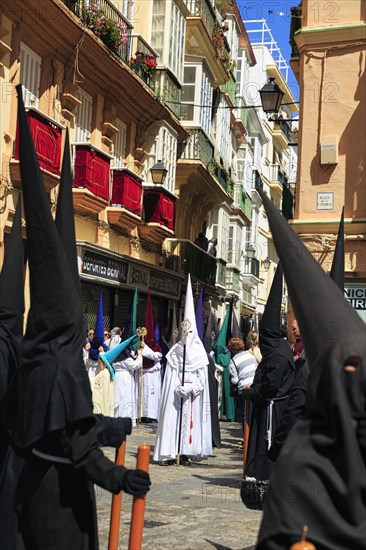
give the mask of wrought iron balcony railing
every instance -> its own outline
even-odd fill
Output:
[[[210,141],[202,130],[198,128],[189,128],[190,135],[190,139],[184,149],[182,153],[180,158],[185,159],[200,160],[206,167],[212,162],[214,154],[214,147]]]
[[[181,87],[173,76],[170,70],[166,68],[162,69],[158,68],[156,72],[156,82],[155,87],[156,95],[157,99],[166,104],[167,107],[179,118],[181,114]]]
[[[197,279],[206,284],[215,285],[216,272],[218,260],[200,248],[190,241],[185,239],[166,239],[164,242],[164,250],[165,254],[164,265],[165,268],[178,272],[190,273],[192,277]]]
[[[104,15],[111,18],[119,24],[125,26],[127,36],[127,40],[126,44],[121,45],[115,53],[124,61],[127,62],[131,55],[131,45],[132,25],[115,6],[111,0],[99,0],[95,4]],[[85,12],[91,7],[92,3],[87,0],[62,0],[63,3],[78,17],[83,21],[85,18]]]
[[[191,17],[199,17],[201,18],[206,29],[210,36],[212,35],[214,29],[214,25],[216,20],[215,14],[210,0],[183,0],[189,11]]]
[[[292,134],[291,130],[290,123],[284,120],[276,120],[274,124],[274,130],[280,130],[285,136],[287,140],[287,141],[291,141],[291,134]]]

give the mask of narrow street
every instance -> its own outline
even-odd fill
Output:
[[[214,449],[214,455],[206,460],[188,467],[180,466],[163,467],[150,463],[150,474],[152,481],[152,487],[147,497],[143,543],[143,548],[151,550],[177,549],[192,550],[208,549],[227,550],[253,550],[255,544],[261,518],[261,512],[246,509],[240,498],[240,482],[242,474],[242,457],[241,434],[238,424],[221,422],[222,449]],[[144,443],[151,445],[151,455],[155,440],[156,424],[144,424],[134,430],[127,443],[126,466],[134,468],[136,464],[137,445]],[[110,515],[111,494],[96,487],[100,546],[100,550],[107,550]],[[128,549],[129,526],[132,498],[128,495],[123,495],[119,550]],[[107,449],[106,454],[109,458],[114,459],[114,451]]]

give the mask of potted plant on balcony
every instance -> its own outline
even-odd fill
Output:
[[[155,75],[157,64],[157,59],[155,55],[150,54],[140,51],[136,51],[135,56],[131,58],[129,64],[132,69],[147,83]]]
[[[128,40],[128,34],[126,31],[127,28],[125,23],[115,18],[105,15],[99,4],[95,3],[96,4],[83,5],[81,18],[85,25],[97,35],[111,51],[118,54],[121,47],[127,44]]]

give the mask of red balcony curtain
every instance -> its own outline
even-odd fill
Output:
[[[61,129],[54,125],[40,114],[31,110],[27,112],[27,117],[36,152],[40,167],[53,174],[60,175],[61,143],[62,139],[61,134]],[[14,158],[19,161],[19,151],[18,128],[17,129],[15,149]]]
[[[145,190],[144,193],[144,208],[145,222],[155,222],[165,226],[174,231],[175,219],[175,201],[172,197],[165,195],[163,191]]]
[[[103,199],[109,200],[110,163],[109,158],[87,146],[76,146],[75,165],[74,187],[81,187],[86,188],[94,194],[103,198]]]
[[[122,171],[114,170],[113,173],[112,201],[112,205],[122,206],[126,208],[140,216],[141,216],[142,198],[142,183],[130,175],[125,173]]]

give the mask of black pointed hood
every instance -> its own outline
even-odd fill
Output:
[[[0,346],[1,350],[0,359],[0,402],[10,381],[14,375],[19,363],[20,357],[20,348],[23,331],[24,303],[23,252],[21,218],[21,200],[19,196],[12,227],[6,247],[4,260],[0,277]]]
[[[293,366],[293,357],[288,342],[285,341],[281,333],[281,308],[283,292],[283,274],[280,264],[278,264],[272,283],[266,304],[265,309],[259,324],[259,344],[263,360],[270,356],[278,354],[285,355]]]
[[[262,525],[259,536],[260,542],[276,535],[294,535],[300,533],[305,521],[311,530],[311,539],[315,545],[340,550],[347,548],[365,548],[365,515],[366,467],[357,433],[357,422],[366,415],[366,326],[344,297],[339,288],[322,269],[266,195],[259,189],[267,215],[277,252],[280,258],[290,297],[301,332],[309,365],[311,369],[306,399],[306,416],[297,421],[286,438],[271,478],[271,485],[277,489],[267,494]],[[296,497],[290,501],[283,498],[283,493],[289,486],[296,487]]]
[[[344,273],[345,269],[344,250],[344,208],[343,206],[342,213],[336,243],[334,253],[333,260],[330,273],[330,276],[342,292],[344,292]]]
[[[323,352],[328,351],[337,343],[353,332],[364,337],[365,325],[357,314],[344,298],[342,293],[334,282],[330,280],[323,270],[303,244],[284,218],[277,210],[265,193],[259,189],[268,218],[276,249],[281,261],[290,297],[300,329],[310,367],[314,366],[320,356]]]
[[[26,117],[22,96],[22,87],[17,85],[20,164],[26,223],[30,280],[30,298],[31,302],[26,331],[22,346],[22,364],[5,398],[4,424],[16,445],[25,448],[45,436],[48,432],[60,429],[82,418],[93,416],[90,385],[82,359],[82,347],[85,339],[81,300],[68,264],[49,205]]]
[[[67,127],[66,132],[62,165],[60,182],[55,221],[56,225],[64,250],[77,289],[80,294],[80,284],[77,260],[76,239],[74,217],[74,210],[72,190],[73,186],[73,182],[71,170],[70,151],[69,132]]]

